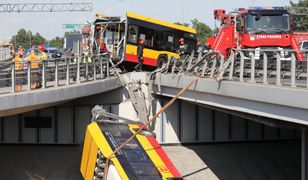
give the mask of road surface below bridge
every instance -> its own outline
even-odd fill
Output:
[[[226,144],[213,144],[180,146],[162,146],[184,178],[188,180],[197,179],[232,179],[236,180],[247,179],[255,180],[264,179],[300,179],[300,141],[276,141],[272,142],[238,143]],[[62,146],[42,145],[38,146],[28,145],[0,145],[0,179],[21,180],[75,180],[82,179],[79,169],[82,148],[79,146]]]

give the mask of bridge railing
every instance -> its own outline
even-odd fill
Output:
[[[29,91],[34,89],[30,84],[36,83],[40,84],[40,87],[36,87],[35,89],[40,88],[46,88],[62,86],[66,86],[74,84],[79,84],[84,82],[93,81],[106,78],[109,74],[109,62],[108,57],[106,54],[91,56],[84,56],[84,55],[60,58],[50,59],[38,61],[29,61],[23,60],[16,62],[0,62],[0,93],[16,92],[16,85],[22,85],[22,91]]]
[[[261,83],[265,85],[287,86],[295,88],[295,87],[308,88],[307,67],[307,54],[308,52],[304,51],[300,52],[296,52],[292,50],[280,50],[274,49],[256,50],[252,50],[249,49],[245,50],[238,50],[231,53],[234,56],[230,56],[226,61],[224,66],[228,68],[221,69],[220,75],[217,80],[225,79],[249,83]],[[297,60],[298,53],[300,53],[304,56],[305,59],[301,61]]]
[[[213,51],[206,54],[192,54],[184,59],[177,59],[173,58],[162,68],[161,73],[167,73],[183,75],[196,76],[215,79],[219,81],[225,80],[230,81],[238,81],[244,83],[283,86],[295,88],[308,88],[308,80],[307,76],[308,68],[307,63],[308,51],[296,52],[292,50],[272,49],[247,49],[243,50],[231,50],[226,59],[221,53]],[[304,56],[304,60],[301,61],[297,60],[298,53]]]

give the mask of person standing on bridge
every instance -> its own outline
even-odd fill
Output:
[[[184,38],[180,38],[179,42],[180,40],[180,45],[178,51],[180,58],[181,59],[185,59],[187,50],[187,44],[185,44]]]
[[[23,70],[23,65],[21,51],[18,51],[15,56],[13,60],[12,60],[15,65],[15,69],[16,73],[15,78],[16,76],[15,87],[15,91],[18,92],[22,90],[22,86],[23,82],[22,75],[18,73]]]
[[[33,70],[37,72],[32,72],[31,79],[32,77],[31,84],[31,89],[35,89],[40,88],[39,76],[40,76],[39,70],[40,66],[39,57],[36,55],[34,50],[32,48],[31,53],[26,59],[29,63],[28,64],[28,68],[31,68],[31,72]],[[29,67],[30,62],[31,64]]]
[[[40,45],[38,48],[40,52],[39,51],[38,60],[40,64],[44,63],[43,61],[48,59],[48,57],[47,50],[46,50],[44,45]],[[39,81],[37,89],[38,88],[42,87],[41,86],[41,82],[39,80],[38,83]],[[38,76],[41,76],[41,74],[38,74]]]
[[[137,50],[138,64],[135,68],[136,70],[140,72],[142,71],[143,59],[144,43],[144,39],[140,39],[139,44]]]
[[[47,60],[48,56],[47,54],[47,50],[45,49],[44,45],[40,45],[38,48],[39,52],[40,50],[39,56],[38,56],[40,61],[45,60]]]

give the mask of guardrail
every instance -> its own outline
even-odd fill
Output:
[[[232,81],[236,81],[253,84],[253,83],[266,85],[270,85],[298,88],[308,88],[308,78],[307,74],[308,70],[307,62],[308,55],[308,51],[300,51],[304,54],[305,60],[303,61],[298,61],[296,57],[296,52],[292,50],[268,49],[247,49],[243,50],[232,50],[226,59],[221,53],[213,51],[206,54],[199,54],[195,55],[194,52],[189,56],[184,59],[179,59],[171,58],[169,62],[159,71],[162,73],[167,73],[183,75],[197,76],[207,78],[213,78],[219,81],[225,80]]]
[[[42,88],[56,87],[65,85],[78,84],[85,82],[92,81],[105,78],[109,75],[109,58],[105,53],[100,55],[90,56],[86,56],[82,55],[78,56],[51,59],[39,61],[27,61],[23,60],[16,62],[0,62],[0,93],[15,93],[16,91],[15,86],[19,84],[22,85],[22,91],[28,91],[33,90],[31,87],[31,83],[40,83]],[[30,66],[34,63],[39,64],[39,68],[34,68]],[[19,66],[22,65],[22,70],[18,70],[15,66]]]

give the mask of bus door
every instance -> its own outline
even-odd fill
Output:
[[[121,56],[123,52],[123,46],[125,45],[120,43],[124,42],[124,34],[125,24],[121,23],[115,23],[113,24],[109,24],[105,31],[102,37],[102,42],[104,42],[106,46],[106,50],[111,53],[112,57],[116,57]]]

